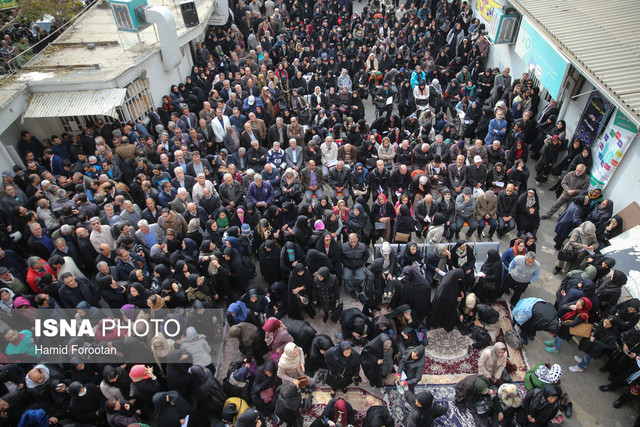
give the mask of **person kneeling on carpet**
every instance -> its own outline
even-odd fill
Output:
[[[433,426],[433,420],[446,414],[449,409],[445,406],[440,404],[434,403],[434,398],[431,392],[427,391],[421,392],[417,396],[411,391],[405,392],[405,399],[411,404],[411,410],[403,421],[403,425],[406,427],[428,427]]]
[[[493,403],[493,398],[496,392],[490,388],[491,384],[491,380],[483,375],[469,375],[458,383],[455,388],[455,404],[462,412],[466,411],[472,415],[476,426],[486,427],[490,426],[495,410]]]
[[[362,427],[394,427],[395,425],[394,420],[386,406],[371,406],[367,411]]]
[[[350,308],[343,311],[340,318],[340,323],[344,340],[352,339],[355,346],[356,345],[365,345],[368,340],[369,333],[372,331],[372,321],[357,308]]]
[[[478,361],[478,372],[490,380],[493,385],[500,386],[503,382],[511,380],[504,376],[509,376],[505,370],[507,362],[506,345],[501,342],[497,342],[491,347],[485,348],[482,352]]]
[[[421,380],[426,361],[425,354],[425,348],[421,345],[414,347],[409,347],[402,356],[398,368],[398,380],[402,381],[402,385],[408,386],[409,391],[413,392],[417,383]],[[401,380],[404,373],[405,379]]]
[[[335,427],[339,425],[343,427],[353,427],[355,424],[355,412],[351,404],[341,398],[337,399],[333,399],[329,401],[320,417],[316,418],[310,427],[322,427],[324,426]]]

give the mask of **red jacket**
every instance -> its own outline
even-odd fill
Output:
[[[51,274],[55,280],[56,275],[52,268],[47,263],[43,261],[43,271],[38,271],[30,267],[28,270],[26,280],[29,286],[30,286],[34,293],[43,293],[43,290],[40,289],[38,285],[38,279],[46,274]]]

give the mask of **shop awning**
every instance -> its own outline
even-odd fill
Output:
[[[558,45],[570,59],[590,77],[603,91],[608,93],[613,100],[617,101],[636,122],[640,124],[640,84],[637,77],[640,60],[640,40],[636,28],[640,18],[640,8],[637,0],[612,0],[601,2],[578,0],[509,0],[518,10],[536,22],[540,28],[547,31],[550,38],[556,41]]]
[[[79,116],[106,116],[118,118],[117,108],[123,105],[127,91],[123,88],[114,88],[90,91],[57,92],[35,93],[31,98],[24,114],[24,118],[45,118]]]

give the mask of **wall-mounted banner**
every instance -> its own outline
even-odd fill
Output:
[[[527,19],[523,18],[521,21],[517,39],[514,49],[516,54],[522,58],[528,68],[528,71],[536,76],[554,99],[558,98],[569,64],[568,59],[531,24]]]
[[[608,101],[599,93],[596,91],[591,93],[589,100],[576,127],[573,139],[580,139],[586,144],[591,146],[600,134],[602,129],[613,109],[613,105]]]
[[[624,113],[618,110],[614,117],[607,126],[603,134],[593,146],[592,151],[594,161],[591,173],[591,184],[605,187],[616,169],[629,146],[638,133],[638,127]]]
[[[502,3],[495,0],[476,0],[475,8],[477,12],[480,17],[486,24],[490,24],[493,15],[493,11],[495,8],[500,9],[503,7]]]
[[[0,0],[0,10],[10,9],[13,8],[18,7],[18,1],[16,0]]]

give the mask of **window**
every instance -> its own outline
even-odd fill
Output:
[[[141,120],[146,118],[148,114],[154,109],[154,105],[150,90],[149,89],[149,80],[146,78],[138,78],[127,86],[127,94],[125,98],[124,109],[123,113],[126,120]]]
[[[104,123],[113,124],[116,120],[115,118],[108,116],[104,116],[94,115],[92,116],[76,116],[58,117],[58,121],[61,127],[63,132],[74,134],[78,133],[85,128],[87,123],[90,121],[96,123],[98,119],[102,119]],[[119,108],[118,111],[120,117],[120,121],[122,121],[122,112]]]

